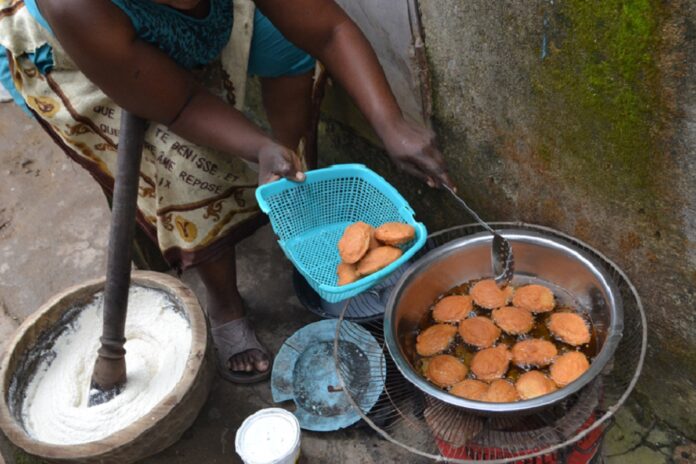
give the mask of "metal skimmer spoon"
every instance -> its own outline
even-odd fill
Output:
[[[494,274],[494,280],[499,287],[504,287],[508,285],[513,277],[514,269],[514,258],[511,245],[508,241],[500,235],[485,222],[481,219],[475,211],[469,207],[466,203],[451,187],[444,185],[444,187],[477,222],[493,235],[491,257]]]

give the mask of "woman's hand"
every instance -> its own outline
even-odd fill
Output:
[[[301,161],[297,155],[292,151],[274,142],[262,146],[258,153],[259,177],[259,186],[279,179],[283,177],[293,181],[300,182],[305,181],[305,175],[301,170]]]
[[[453,188],[453,184],[448,174],[444,158],[436,146],[435,135],[432,131],[418,125],[409,122],[401,118],[394,123],[388,125],[381,131],[381,136],[386,149],[395,165],[400,169],[424,181],[431,187],[439,187],[445,184]]]

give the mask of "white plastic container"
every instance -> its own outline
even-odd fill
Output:
[[[246,464],[294,464],[298,461],[300,454],[301,432],[298,420],[292,413],[280,408],[269,408],[260,410],[246,419],[237,431],[235,441],[235,450]]]

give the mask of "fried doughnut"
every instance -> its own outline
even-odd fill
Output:
[[[552,311],[555,305],[554,296],[551,290],[541,285],[531,284],[519,288],[515,291],[512,302],[514,306],[524,309],[534,313],[540,313]]]
[[[372,250],[378,248],[383,245],[376,239],[375,234],[375,229],[373,228],[371,229],[370,238],[370,243],[367,251]]]
[[[466,366],[456,357],[449,355],[439,355],[429,360],[426,373],[429,379],[434,383],[442,387],[447,387],[462,381],[466,377],[468,370]]]
[[[449,392],[454,395],[471,400],[482,401],[489,388],[487,383],[477,380],[471,379],[467,379],[454,385]]]
[[[444,298],[437,303],[434,308],[432,314],[434,320],[438,322],[458,322],[466,318],[473,308],[472,300],[470,296],[456,295],[452,295]]]
[[[488,381],[497,379],[504,376],[508,369],[511,356],[509,351],[505,345],[500,345],[496,347],[484,349],[475,354],[471,362],[471,369],[477,379]]]
[[[501,290],[497,285],[493,279],[488,279],[477,282],[470,291],[470,294],[477,305],[489,309],[493,309],[504,306],[506,305],[510,294],[510,291]]]
[[[556,384],[539,371],[534,370],[525,373],[520,376],[515,385],[517,391],[522,399],[530,399],[550,393],[557,390]]]
[[[543,367],[549,365],[558,354],[556,346],[550,341],[539,339],[529,339],[518,342],[512,347],[512,359],[515,364],[521,367],[535,366],[536,367]]]
[[[365,276],[376,272],[382,269],[398,259],[402,255],[402,251],[398,248],[387,246],[382,246],[368,252],[366,256],[359,261],[357,268],[357,272],[359,276]]]
[[[492,311],[492,319],[502,330],[509,334],[515,335],[528,333],[532,329],[534,322],[534,317],[529,311],[512,306],[507,306]]]
[[[373,227],[363,222],[357,222],[347,227],[338,243],[339,254],[343,262],[350,264],[357,263],[367,253],[370,243],[370,238]]]
[[[375,238],[380,242],[387,245],[397,246],[410,242],[415,236],[415,230],[413,226],[406,224],[395,222],[386,223],[378,227],[375,231]]]
[[[551,314],[548,326],[549,329],[555,337],[568,344],[575,346],[583,345],[590,342],[591,337],[589,329],[584,319],[576,313],[562,312]]]
[[[431,356],[441,352],[447,349],[453,340],[457,330],[455,326],[447,324],[436,324],[424,330],[417,336],[416,343],[416,350],[419,355],[424,356]]]
[[[510,303],[511,302],[514,295],[514,290],[513,286],[509,285],[508,286],[502,289],[505,296],[506,305]]]
[[[589,361],[583,353],[576,351],[568,352],[557,358],[550,368],[550,377],[559,387],[563,387],[571,383],[583,374],[590,366]]]
[[[462,338],[467,344],[475,346],[479,348],[487,348],[493,345],[501,335],[500,329],[488,318],[480,316],[469,318],[460,322],[459,327],[459,333]]]
[[[503,403],[514,402],[520,399],[514,384],[502,379],[498,379],[491,383],[487,391],[483,397],[483,401],[499,403]]]
[[[356,267],[354,264],[340,263],[337,268],[338,282],[338,286],[346,285],[352,283],[356,281],[360,278],[356,271]]]

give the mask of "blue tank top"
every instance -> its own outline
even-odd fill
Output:
[[[210,63],[219,56],[222,50],[229,41],[233,22],[232,0],[210,0],[209,13],[206,17],[200,19],[186,15],[170,7],[156,3],[151,0],[110,0],[117,6],[129,17],[138,35],[141,39],[158,47],[181,66],[188,69],[200,67]]]

